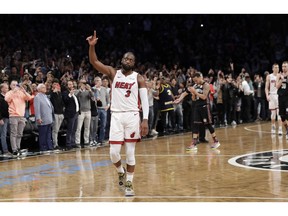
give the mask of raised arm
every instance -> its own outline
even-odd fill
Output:
[[[108,76],[109,78],[109,79],[113,80],[116,73],[116,71],[113,67],[105,65],[101,62],[98,60],[95,49],[95,45],[97,44],[98,40],[98,39],[96,36],[96,32],[94,29],[94,35],[92,36],[87,37],[86,40],[88,41],[89,45],[89,60],[93,67],[98,71],[103,74]]]
[[[185,91],[183,92],[182,92],[180,96],[172,102],[175,104],[177,104],[181,102],[189,93]]]

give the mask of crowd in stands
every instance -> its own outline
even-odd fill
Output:
[[[176,105],[166,114],[159,105],[162,100],[175,100],[184,90],[186,86],[191,85],[191,77],[196,71],[200,71],[211,87],[210,101],[216,128],[269,119],[269,112],[265,94],[265,78],[270,73],[273,62],[281,63],[287,57],[288,36],[282,15],[172,15],[87,15],[33,15],[25,14],[23,15],[1,15],[0,46],[0,83],[6,83],[10,85],[13,80],[18,82],[31,95],[37,95],[37,86],[42,83],[46,86],[48,99],[54,90],[57,82],[60,86],[60,92],[66,91],[68,82],[72,80],[74,88],[79,91],[84,85],[92,89],[100,88],[96,82],[102,81],[102,87],[109,91],[109,80],[93,69],[89,63],[88,56],[88,49],[85,38],[96,29],[98,38],[102,41],[97,48],[102,55],[97,57],[110,66],[119,67],[122,55],[127,51],[135,52],[137,65],[135,70],[145,76],[148,89],[150,110],[149,127],[149,137],[164,134],[173,134],[191,130],[189,118],[191,111],[191,100],[188,96],[181,104]],[[109,103],[96,98],[92,103],[96,104],[97,113],[100,119],[93,117],[88,122],[94,122],[94,134],[85,135],[85,141],[76,145],[102,146],[108,138],[109,128]],[[34,114],[33,99],[26,103],[25,117],[33,123]],[[170,98],[154,92],[161,87],[170,89],[173,94]],[[100,130],[95,129],[96,119],[99,120]],[[79,140],[80,126],[77,130]],[[108,112],[102,115],[103,109]],[[81,124],[86,120],[82,119]]]

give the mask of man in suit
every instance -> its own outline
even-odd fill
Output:
[[[67,124],[66,141],[66,150],[70,150],[74,147],[78,147],[75,143],[75,135],[77,127],[77,122],[80,109],[80,104],[78,99],[75,95],[75,91],[72,79],[67,82],[67,89],[68,90],[63,93],[63,99],[65,106],[64,118],[68,119],[67,120]]]
[[[53,120],[54,110],[53,106],[51,102],[48,98],[46,94],[46,88],[45,84],[39,84],[37,87],[38,94],[35,96],[34,101],[35,117],[38,128],[39,134],[39,145],[40,151],[41,153],[45,153],[48,151],[53,150],[52,135],[52,126]]]

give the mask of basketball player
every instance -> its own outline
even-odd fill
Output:
[[[278,90],[277,92],[278,96],[279,110],[279,115],[281,116],[281,120],[283,125],[286,129],[286,139],[288,139],[288,127],[287,123],[288,115],[287,111],[288,109],[288,61],[284,61],[282,64],[282,73],[280,73],[277,75],[276,82],[276,86]]]
[[[193,139],[191,145],[186,148],[186,151],[197,151],[197,144],[199,133],[199,128],[201,124],[204,124],[206,128],[208,128],[209,131],[212,136],[213,140],[213,144],[210,145],[212,149],[217,149],[220,145],[220,143],[217,138],[215,132],[215,130],[212,125],[212,117],[210,109],[209,95],[210,89],[209,83],[205,82],[201,73],[200,72],[196,72],[192,77],[195,84],[194,83],[193,87],[188,87],[185,92],[182,93],[179,98],[174,101],[174,103],[179,103],[183,98],[189,94],[192,94],[192,99],[195,103],[195,107],[192,114],[194,118],[194,122],[192,130],[192,137]]]
[[[99,40],[96,36],[96,31],[94,31],[94,35],[86,38],[89,44],[89,59],[94,68],[108,77],[111,81],[111,121],[109,138],[110,150],[110,157],[117,170],[119,177],[119,186],[122,188],[125,184],[125,196],[133,196],[135,195],[132,184],[133,180],[135,165],[135,143],[141,140],[141,136],[146,136],[148,133],[148,115],[149,111],[148,96],[144,78],[133,70],[135,63],[135,57],[133,53],[129,52],[125,53],[121,61],[122,68],[116,71],[115,69],[110,66],[105,65],[98,60],[95,50],[95,46]],[[125,145],[126,153],[127,174],[121,163],[121,158],[120,154],[122,145]],[[143,115],[143,121],[140,120],[139,107],[139,96],[140,96]],[[126,183],[125,180],[125,175],[126,177]]]
[[[278,123],[278,135],[282,136],[282,124],[281,119],[279,115],[278,98],[276,83],[276,77],[278,76],[279,70],[279,66],[276,62],[274,65],[273,63],[272,70],[273,72],[266,77],[265,90],[266,97],[268,102],[269,102],[269,108],[271,111],[271,133],[274,134],[276,133],[276,127],[275,120],[276,122],[276,117],[277,115]]]

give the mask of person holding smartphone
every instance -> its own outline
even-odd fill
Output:
[[[26,120],[24,116],[25,114],[26,101],[33,99],[33,95],[32,97],[23,87],[18,84],[18,81],[14,80],[12,80],[10,86],[11,90],[7,92],[5,96],[5,100],[7,101],[9,107],[8,111],[9,111],[10,136],[10,141],[13,153],[12,153],[14,157],[18,157],[22,154],[20,145],[23,134],[24,129],[26,124]]]

